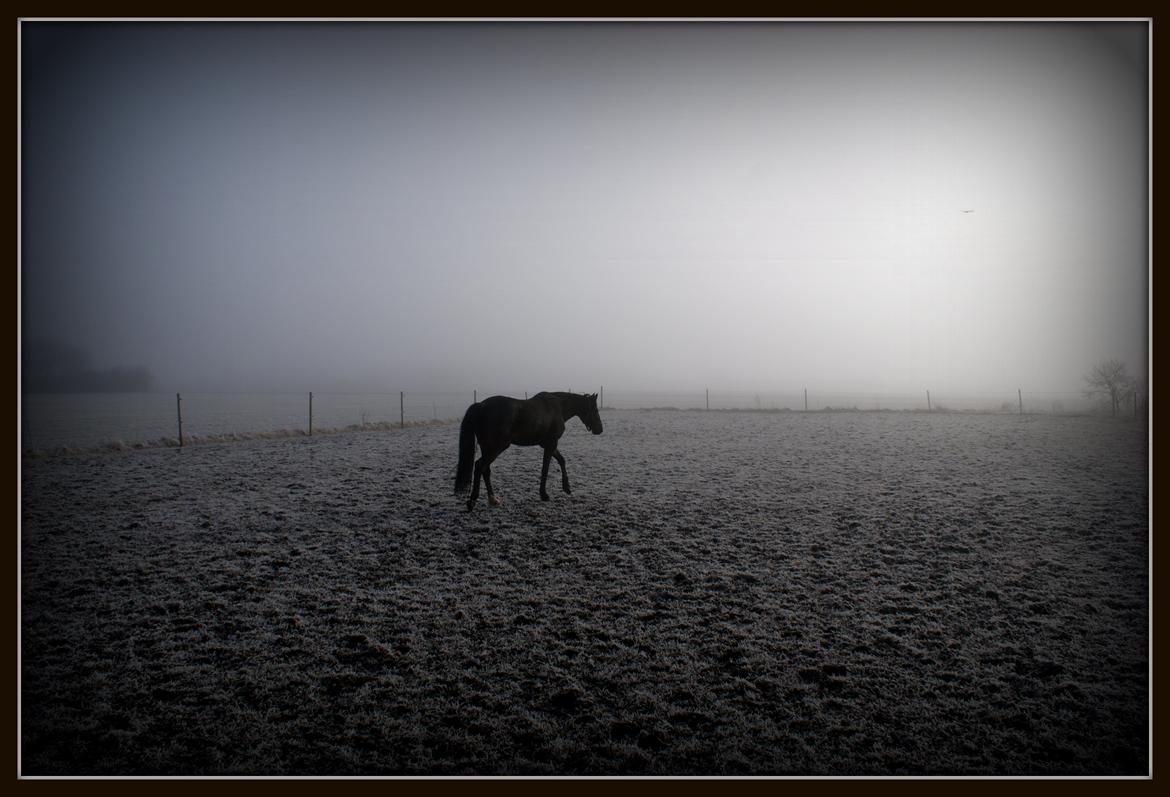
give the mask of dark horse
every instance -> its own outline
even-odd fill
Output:
[[[595,436],[603,432],[597,404],[597,394],[581,395],[565,392],[541,392],[526,400],[502,396],[494,396],[473,404],[468,408],[461,425],[459,441],[459,457],[455,481],[455,492],[460,495],[472,484],[467,510],[472,509],[478,497],[481,475],[487,490],[489,505],[499,505],[491,484],[490,467],[495,458],[511,444],[523,446],[539,445],[544,449],[540,486],[540,498],[548,502],[549,496],[545,487],[551,458],[555,458],[560,466],[564,493],[571,493],[563,455],[556,449],[565,429],[565,422],[576,415]],[[472,479],[476,440],[480,445],[481,457],[474,464],[474,484]]]

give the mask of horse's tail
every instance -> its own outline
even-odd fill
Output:
[[[467,409],[461,424],[459,439],[459,456],[455,479],[455,493],[460,494],[465,492],[469,489],[472,477],[475,452],[475,425],[478,418],[481,406],[479,403],[474,403]]]

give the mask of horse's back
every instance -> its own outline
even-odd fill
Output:
[[[493,396],[481,401],[476,432],[483,446],[485,442],[493,447],[505,447],[511,443],[523,446],[545,444],[560,437],[564,427],[558,402],[552,393],[542,392],[523,400],[501,395]]]
[[[478,402],[484,410],[492,413],[499,412],[506,409],[514,411],[517,405],[521,403],[521,400],[509,396],[499,395],[495,395]]]
[[[492,396],[481,401],[481,414],[487,417],[495,419],[507,416],[528,418],[557,412],[560,408],[554,403],[555,395],[545,392],[540,392],[527,399],[518,399],[513,397],[501,395]]]
[[[508,429],[514,424],[521,410],[522,401],[508,396],[496,395],[485,399],[479,403],[480,407],[479,415],[481,428]]]

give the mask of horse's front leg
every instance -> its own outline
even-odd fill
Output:
[[[550,498],[546,490],[546,482],[551,459],[553,454],[553,449],[549,448],[544,448],[540,486],[540,497],[542,501],[549,501]]]
[[[571,491],[565,465],[565,459],[559,450],[554,450],[553,455],[557,461],[560,467],[562,478],[562,489],[567,494],[571,494]]]

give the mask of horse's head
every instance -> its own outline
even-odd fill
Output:
[[[603,428],[597,404],[597,394],[592,394],[584,396],[583,408],[580,414],[581,419],[585,425],[594,435],[598,435],[602,434]]]

